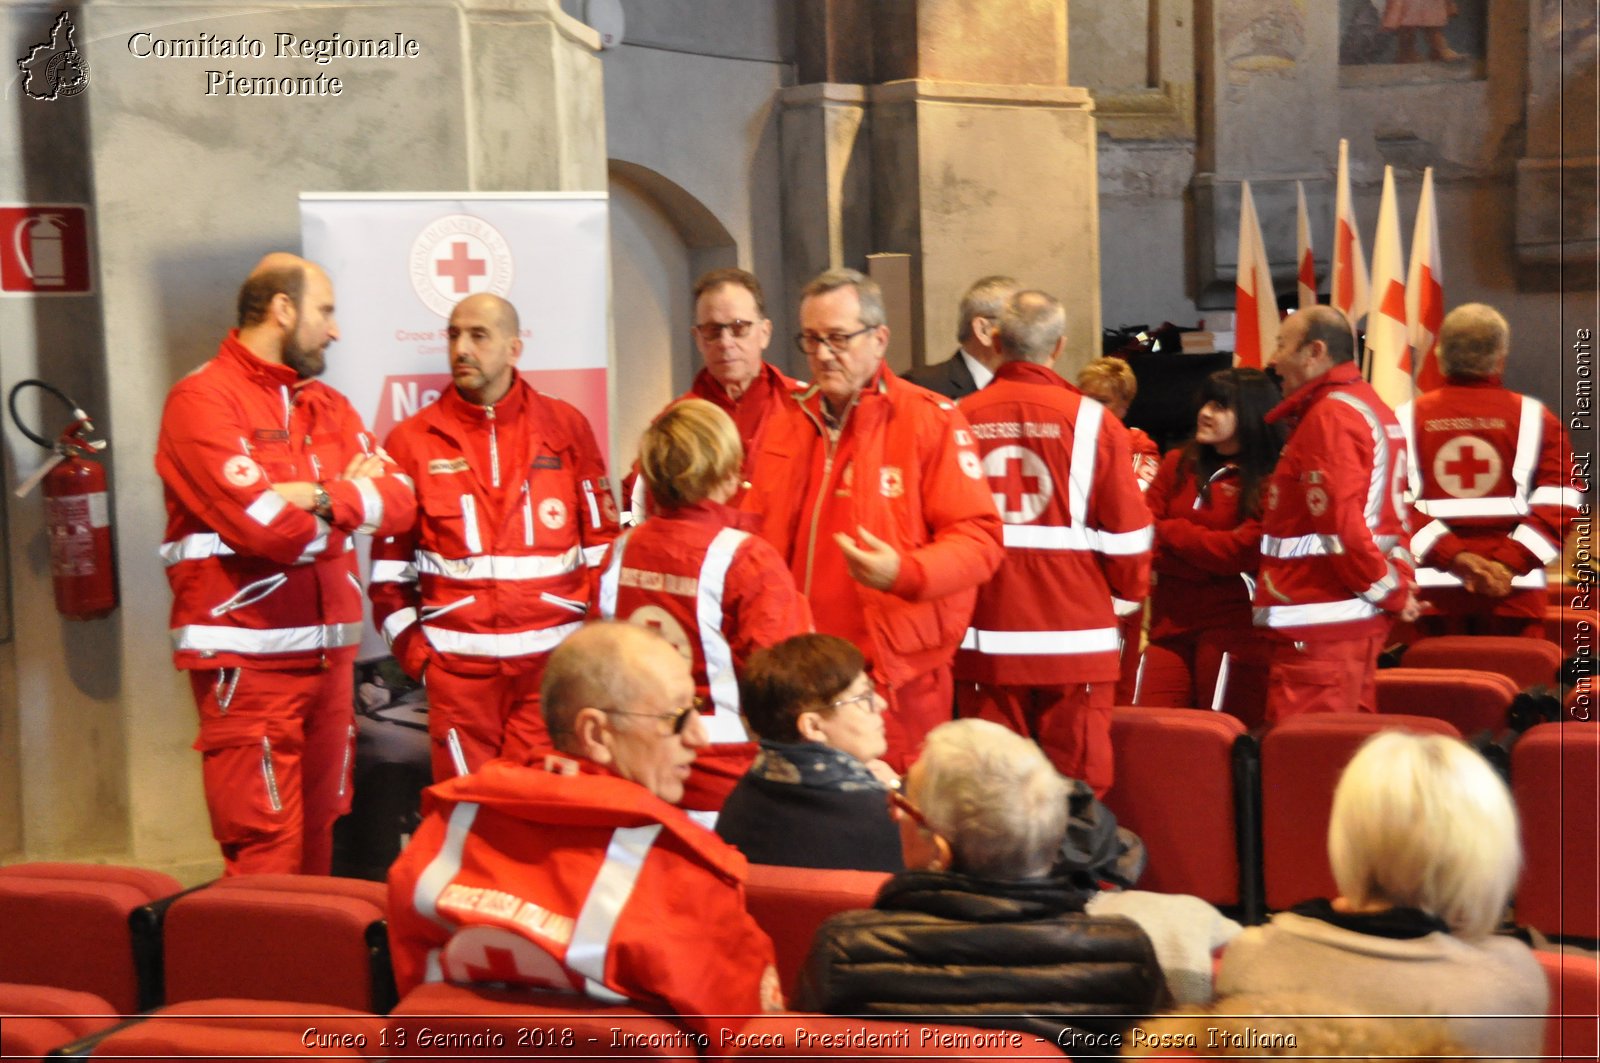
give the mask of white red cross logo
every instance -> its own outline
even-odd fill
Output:
[[[674,647],[685,660],[693,664],[693,651],[688,637],[683,628],[667,610],[655,605],[646,605],[638,608],[627,618],[630,623],[651,629],[660,635]]]
[[[1446,494],[1458,498],[1476,498],[1486,496],[1499,484],[1503,465],[1501,457],[1494,447],[1482,438],[1470,435],[1460,435],[1451,439],[1438,450],[1432,464],[1433,479]]]
[[[1016,524],[1027,523],[1037,518],[1044,510],[1053,494],[1053,481],[1045,462],[1025,446],[1008,445],[997,448],[984,456],[982,464],[997,508],[1005,523]]]
[[[525,937],[499,927],[481,925],[463,928],[450,939],[441,953],[440,964],[446,979],[457,982],[493,982],[540,987],[569,992],[580,988],[581,984],[570,975],[550,953]]]

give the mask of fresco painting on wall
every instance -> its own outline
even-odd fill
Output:
[[[1479,62],[1484,54],[1486,0],[1340,0],[1340,64],[1345,65],[1398,64],[1443,64],[1454,66]]]

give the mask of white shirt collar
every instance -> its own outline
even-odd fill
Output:
[[[963,349],[958,348],[958,354],[965,362],[971,374],[977,389],[982,389],[993,380],[994,372]]]

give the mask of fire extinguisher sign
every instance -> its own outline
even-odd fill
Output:
[[[63,204],[0,204],[0,295],[14,296],[61,295],[92,294],[92,275],[89,252],[88,209],[85,205]]]

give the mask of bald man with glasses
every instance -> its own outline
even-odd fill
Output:
[[[774,412],[750,461],[750,488],[740,507],[761,517],[761,533],[785,559],[812,608],[817,630],[856,644],[889,696],[886,761],[899,772],[913,760],[926,732],[952,715],[951,663],[972,613],[977,587],[995,573],[1003,556],[1001,525],[967,421],[951,401],[895,377],[884,361],[889,338],[881,292],[872,280],[852,269],[823,272],[802,290],[797,348],[807,357],[813,383],[795,395],[796,402]]]

